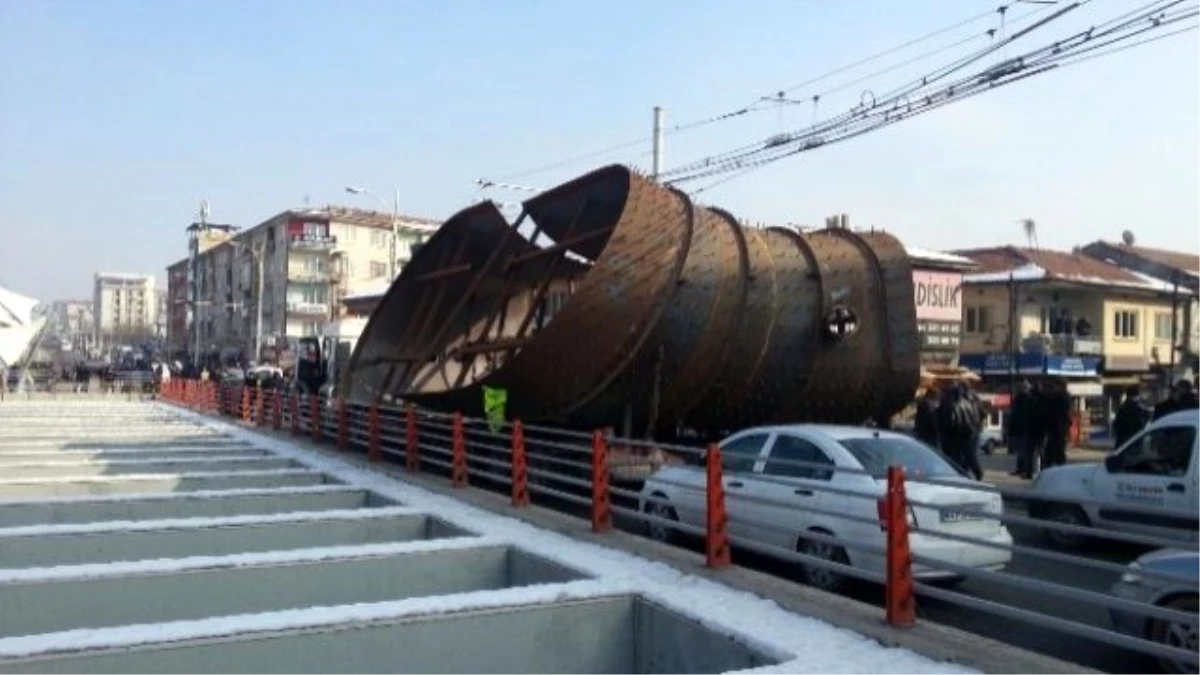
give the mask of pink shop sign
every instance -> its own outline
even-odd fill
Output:
[[[913,275],[916,312],[918,321],[924,320],[945,321],[961,321],[962,313],[961,301],[962,289],[962,273],[914,270]]]

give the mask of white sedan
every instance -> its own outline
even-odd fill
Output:
[[[889,465],[901,465],[910,479],[926,477],[963,484],[961,488],[907,481],[906,494],[910,500],[931,506],[909,506],[910,544],[912,554],[980,569],[1000,570],[1011,561],[1011,535],[997,518],[1003,511],[1001,496],[973,487],[980,484],[963,477],[941,454],[903,434],[867,428],[804,424],[745,429],[720,443],[728,518],[727,530],[734,544],[745,542],[786,549],[878,574],[885,570],[885,556],[856,547],[854,543],[883,548],[886,536],[879,521],[879,501],[886,493],[886,470]],[[666,466],[648,478],[639,497],[641,510],[658,518],[703,528],[706,516],[705,471],[702,466]],[[800,574],[809,585],[834,591],[845,582],[842,576],[830,570],[800,564]],[[912,571],[917,579],[958,581],[961,573],[915,564]],[[650,522],[649,534],[665,542],[676,537],[676,530],[662,522]],[[804,537],[807,532],[827,534],[846,543],[845,547]],[[977,539],[997,546],[983,545],[935,536],[936,531]],[[847,519],[843,514],[869,521]]]

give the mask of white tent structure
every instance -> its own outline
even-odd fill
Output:
[[[0,370],[11,368],[20,362],[36,344],[37,338],[46,324],[46,317],[34,318],[34,310],[38,301],[0,286]]]

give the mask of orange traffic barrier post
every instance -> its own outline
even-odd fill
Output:
[[[249,387],[243,385],[242,390],[240,410],[242,421],[249,422],[251,418],[251,406],[250,391]]]
[[[337,446],[340,451],[347,451],[349,442],[348,433],[347,407],[345,399],[339,396],[337,408]]]
[[[451,471],[452,485],[457,488],[468,486],[465,438],[463,417],[461,412],[455,412],[453,420]]]
[[[406,426],[405,449],[406,470],[410,472],[415,472],[419,471],[419,434],[415,406],[411,404],[406,406]]]
[[[904,487],[905,477],[903,468],[899,466],[890,466],[887,473],[888,485],[885,499],[886,515],[886,615],[889,624],[898,627],[910,627],[915,625],[915,599],[908,525],[908,506]]]
[[[279,389],[273,389],[273,425],[276,430],[282,429],[282,398]]]
[[[290,402],[291,430],[293,435],[300,435],[299,401],[299,393],[294,391],[290,395]]]
[[[727,530],[728,518],[723,481],[723,473],[720,450],[717,444],[711,443],[706,454],[706,534],[705,538],[706,550],[706,565],[711,568],[722,568],[731,565],[731,553]]]
[[[377,403],[372,403],[369,411],[368,422],[368,446],[367,450],[368,460],[372,462],[380,461],[381,457],[380,436],[380,415]]]
[[[530,505],[530,498],[527,480],[527,461],[523,425],[519,419],[514,421],[512,426],[511,467],[511,498],[513,507],[524,507]]]
[[[597,532],[606,532],[612,529],[612,515],[610,498],[607,442],[603,431],[596,429],[593,433],[592,462],[592,507],[591,511],[592,531]]]
[[[322,442],[322,418],[320,406],[320,395],[315,395],[310,397],[310,418],[311,434],[314,441]]]
[[[264,425],[264,408],[263,391],[260,385],[256,390],[255,399],[255,409],[254,420],[256,425],[260,427]]]

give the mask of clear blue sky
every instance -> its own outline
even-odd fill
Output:
[[[482,196],[473,179],[496,178],[647,134],[653,105],[664,105],[670,125],[705,118],[1000,4],[1000,0],[727,0],[564,2],[548,0],[327,0],[55,1],[0,1],[0,280],[39,299],[90,296],[90,275],[97,270],[157,273],[185,254],[184,232],[202,196],[210,201],[212,220],[248,226],[304,201],[372,207],[372,202],[341,193],[345,184],[364,184],[383,194],[398,187],[407,214],[443,218]],[[1019,217],[1038,220],[1042,246],[1065,248],[1132,229],[1143,244],[1197,251],[1200,219],[1200,69],[1195,32],[1024,82],[855,140],[793,158],[704,193],[702,198],[751,221],[818,224],[831,212],[849,212],[852,224],[884,226],[915,246],[945,248],[1021,242]],[[667,137],[666,160],[671,165],[812,122],[812,106],[797,106]],[[802,98],[901,59],[999,25],[986,20],[797,93]],[[831,113],[857,103],[861,88],[883,89],[940,62],[934,59],[822,98],[818,113]],[[649,165],[647,145],[516,181],[547,187],[609,160]],[[1141,3],[1096,0],[1074,19],[1020,44],[1031,46]],[[515,201],[521,194],[494,192],[496,198]]]

